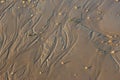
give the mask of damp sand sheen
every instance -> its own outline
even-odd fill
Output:
[[[120,4],[120,0],[0,0],[0,80],[120,80],[120,21],[120,9],[119,11]]]

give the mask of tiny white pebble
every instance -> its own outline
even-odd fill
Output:
[[[47,59],[46,61],[48,62],[50,60]]]
[[[111,54],[114,54],[115,52],[116,51],[111,51]]]
[[[12,75],[15,73],[11,72],[11,76]]]
[[[90,10],[86,9],[85,12],[88,12]]]
[[[110,35],[105,35],[109,38],[114,38]]]
[[[76,6],[73,8],[78,9],[78,7]]]
[[[88,68],[86,65],[85,67],[86,71]]]
[[[31,18],[33,15],[34,14],[31,14]]]
[[[108,43],[112,43],[112,40],[108,40]]]
[[[63,14],[61,12],[57,14],[60,16]]]
[[[26,1],[22,1],[23,5],[25,2]]]
[[[87,19],[89,20],[90,18],[88,15]]]
[[[119,0],[114,0],[117,2],[119,2]]]
[[[56,25],[60,24],[58,23],[54,24]]]
[[[6,1],[2,0],[0,2],[0,3],[4,3]]]
[[[64,62],[61,62],[61,64],[64,64]]]
[[[41,74],[42,74],[42,72],[38,72]]]

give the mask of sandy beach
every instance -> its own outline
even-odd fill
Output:
[[[0,0],[0,80],[120,80],[120,21],[120,0]]]

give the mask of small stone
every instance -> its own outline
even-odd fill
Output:
[[[61,64],[64,64],[64,62],[61,62]]]
[[[85,12],[88,12],[90,10],[86,9]]]
[[[58,23],[54,24],[58,26],[60,24]]]
[[[85,70],[89,69],[87,68],[89,67],[85,66]]]
[[[116,0],[114,1],[119,2],[120,0]]]
[[[60,16],[63,14],[61,12],[57,14]]]
[[[22,1],[23,5],[25,2],[26,1]]]
[[[31,17],[33,17],[33,14],[31,14]]]
[[[89,20],[90,18],[88,15],[87,19]]]
[[[18,5],[18,10],[20,8]]]
[[[0,3],[4,3],[5,1],[6,0],[1,0]]]
[[[50,60],[47,59],[46,61],[48,62]]]
[[[9,74],[13,75],[15,73],[12,72]]]
[[[105,35],[109,38],[113,38],[113,36],[109,35]]]
[[[112,43],[112,40],[108,40],[108,43]]]
[[[43,72],[39,72],[40,76],[42,73]]]
[[[78,9],[78,7],[76,6],[73,8]]]
[[[114,54],[115,53],[114,49],[112,52],[111,50],[111,54]]]
[[[116,44],[116,46],[119,46],[119,44]]]

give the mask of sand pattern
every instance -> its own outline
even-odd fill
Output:
[[[119,10],[120,4],[119,0],[0,0],[0,80],[120,80],[120,21],[119,23],[120,17],[120,12]]]

